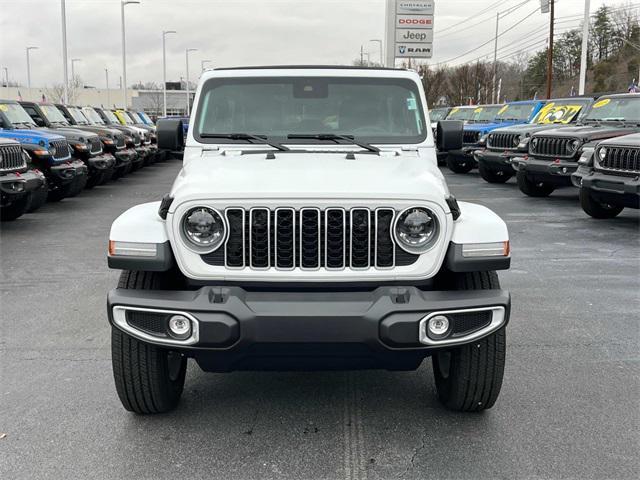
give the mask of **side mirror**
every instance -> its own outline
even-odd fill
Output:
[[[184,148],[184,141],[183,122],[179,119],[158,119],[156,126],[157,144],[159,149],[174,152],[181,152]]]
[[[450,120],[445,120],[437,122],[436,141],[436,145],[439,152],[445,152],[453,150],[460,150],[463,146],[463,128],[464,124],[462,121]]]

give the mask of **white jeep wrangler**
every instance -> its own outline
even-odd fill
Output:
[[[375,368],[414,371],[431,355],[437,392],[444,405],[454,410],[477,411],[492,407],[500,391],[505,361],[505,327],[509,319],[510,295],[500,288],[495,271],[510,267],[509,239],[505,223],[488,208],[454,200],[438,168],[423,86],[417,74],[408,70],[323,67],[220,68],[201,75],[186,140],[179,119],[158,122],[159,148],[184,152],[184,166],[163,201],[135,206],[116,219],[110,231],[108,266],[123,270],[118,287],[108,294],[108,314],[112,327],[112,357],[116,388],[125,409],[139,413],[167,412],[176,406],[183,390],[187,358],[193,358],[204,371],[348,369]],[[439,151],[461,148],[462,123],[440,122],[437,135]]]

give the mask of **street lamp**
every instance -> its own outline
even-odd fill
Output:
[[[371,39],[370,42],[378,43],[379,44],[379,48],[380,60],[381,66],[384,66],[383,49],[383,44],[381,39]]]
[[[29,46],[31,47],[26,47],[26,51],[27,71],[27,85],[30,90],[31,87],[31,82],[30,61],[30,50],[34,50],[40,48],[36,46]]]
[[[8,90],[9,86],[9,78],[8,69],[7,67],[3,67],[3,69],[5,73],[6,82],[5,86],[6,86]]]
[[[122,65],[123,63],[122,72],[123,79],[122,84],[122,88],[124,103],[123,108],[126,112],[127,108],[127,91],[126,68],[126,49],[125,26],[125,5],[132,4],[138,4],[141,2],[138,0],[121,0],[121,24],[122,46]]]
[[[201,60],[201,71],[203,72],[205,69],[205,64],[207,63],[211,63],[211,60]]]
[[[178,33],[175,31],[171,30],[169,31],[163,31],[162,34],[163,61],[163,116],[166,117],[167,115],[167,101],[166,78],[166,35]]]
[[[107,105],[109,108],[111,103],[110,100],[109,81],[108,69],[106,67],[105,70],[105,75],[106,85],[107,101]]]
[[[73,58],[75,59],[71,59],[71,81],[74,82],[75,82],[75,62],[79,62],[83,60],[79,58]]]
[[[195,48],[188,48],[185,50],[186,68],[186,93],[187,101],[186,108],[187,116],[191,115],[190,114],[190,104],[189,71],[189,53],[198,50]]]
[[[68,104],[69,99],[68,96],[68,69],[67,50],[66,27],[66,7],[65,0],[61,0],[61,14],[62,36],[62,42],[63,72],[63,100],[64,104]]]

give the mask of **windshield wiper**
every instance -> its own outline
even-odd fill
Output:
[[[330,134],[291,134],[287,135],[287,139],[312,139],[332,141],[336,143],[340,140],[346,141],[354,145],[356,145],[368,151],[375,153],[379,153],[380,149],[376,147],[365,142],[358,141],[351,135],[344,135],[334,134],[328,133]]]
[[[245,133],[232,133],[228,134],[206,133],[202,133],[199,137],[206,138],[221,138],[235,140],[257,141],[257,142],[268,145],[280,151],[289,151],[289,148],[282,145],[276,142],[272,141],[268,141],[266,135],[256,135]]]

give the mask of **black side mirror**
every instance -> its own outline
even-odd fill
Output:
[[[462,149],[463,145],[463,128],[464,124],[462,121],[452,120],[444,120],[437,123],[436,140],[436,145],[439,152],[443,152]]]
[[[184,141],[183,122],[179,119],[159,119],[156,125],[157,143],[159,149],[174,152],[181,152],[184,148]]]

